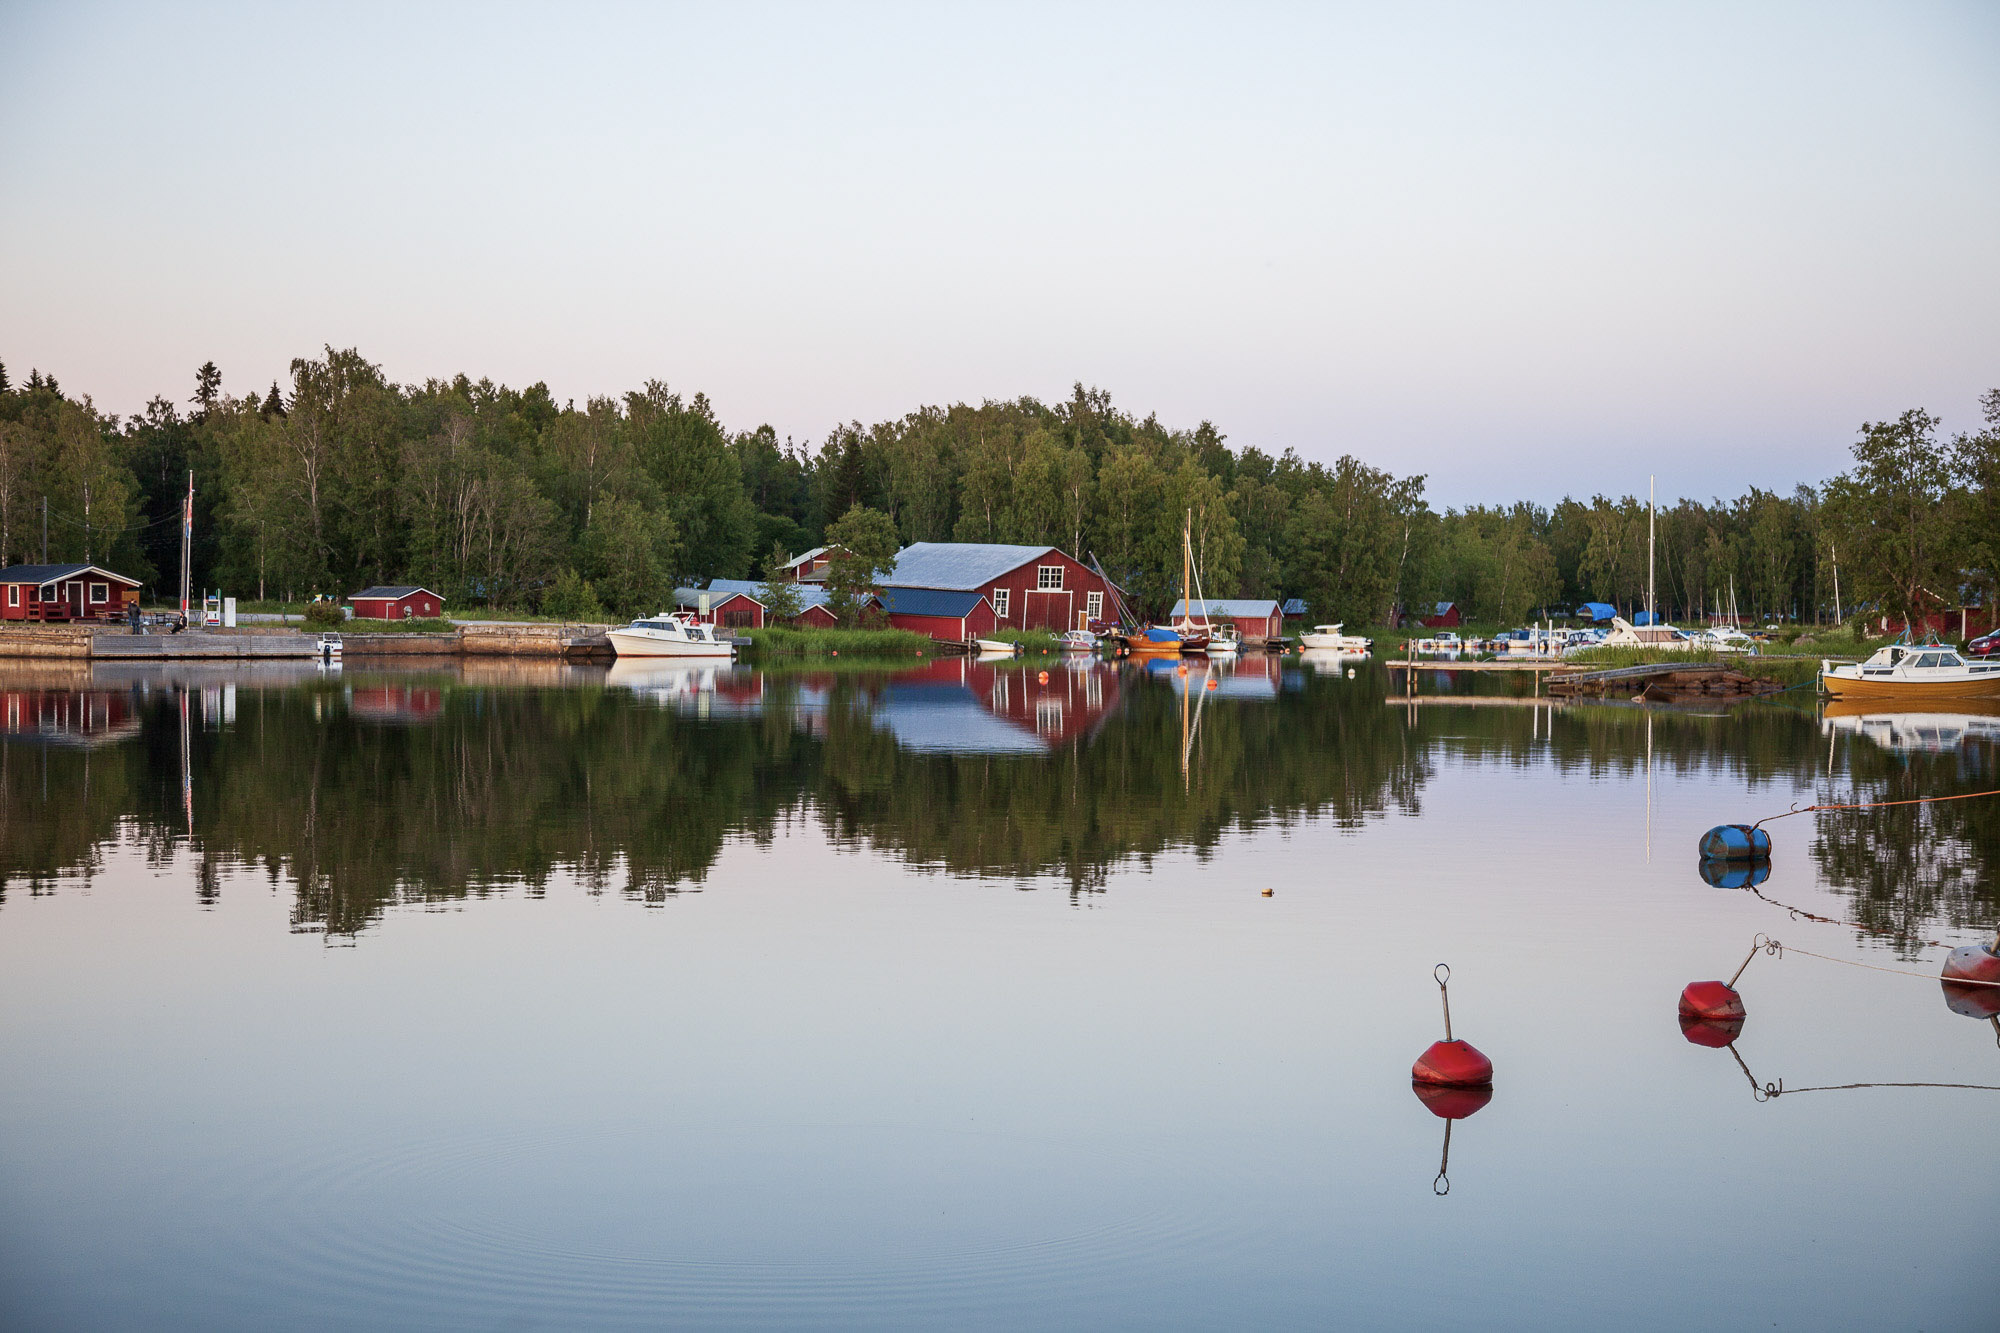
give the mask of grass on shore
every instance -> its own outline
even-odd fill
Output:
[[[739,630],[738,634],[750,641],[749,657],[814,657],[839,655],[861,657],[892,657],[905,658],[934,655],[938,646],[927,636],[904,630],[834,629],[803,629],[788,627],[768,626],[763,628]]]

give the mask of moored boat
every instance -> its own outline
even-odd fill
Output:
[[[1365,637],[1343,633],[1342,623],[1316,625],[1310,632],[1303,632],[1299,637],[1300,644],[1307,649],[1329,650],[1352,654],[1366,654],[1372,650],[1372,640]]]
[[[1819,679],[1822,689],[1836,700],[1913,701],[2000,698],[2000,662],[1968,661],[1954,650],[1937,644],[1918,646],[1899,644],[1883,647],[1864,662],[1835,664],[1824,659]]]
[[[618,657],[644,657],[725,658],[733,654],[733,643],[715,636],[714,626],[701,623],[694,617],[683,612],[663,612],[658,616],[636,620],[624,628],[607,631],[607,637]]]
[[[1098,636],[1087,629],[1077,628],[1065,632],[1059,640],[1064,652],[1095,652],[1099,646]]]

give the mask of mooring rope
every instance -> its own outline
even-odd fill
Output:
[[[1954,985],[2000,987],[2000,981],[1992,981],[1944,976],[1829,956],[1794,946],[1788,946],[1760,934],[1753,943],[1753,952],[1760,948],[1766,953],[1780,957],[1789,952],[1843,965]]]
[[[1809,1091],[1846,1090],[1869,1088],[1933,1088],[2000,1091],[2000,1085],[1984,1085],[1938,1082],[1872,1082],[1785,1088],[1780,1080],[1776,1083],[1766,1083],[1762,1090],[1768,1098]]]
[[[1986,791],[1939,796],[1859,803],[1817,804],[1805,807],[1794,806],[1788,811],[1761,819],[1751,826],[1752,830],[1759,828],[1765,823],[1792,816],[1823,811],[1846,810],[1858,810],[1971,799],[1979,797],[2000,796],[2000,789]]]

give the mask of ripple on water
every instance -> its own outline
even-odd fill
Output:
[[[1214,1229],[1187,1200],[1172,1163],[1126,1145],[915,1125],[788,1125],[718,1131],[624,1124],[544,1127],[500,1134],[376,1139],[274,1162],[245,1201],[257,1242],[235,1252],[214,1279],[319,1313],[477,1323],[516,1317],[728,1322],[860,1322],[1063,1300],[1063,1293],[1115,1289],[1118,1270],[1157,1275],[1182,1254],[1216,1248]]]

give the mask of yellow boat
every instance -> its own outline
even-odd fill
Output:
[[[1968,661],[1953,649],[1935,644],[1918,646],[1894,645],[1879,650],[1865,662],[1836,664],[1823,660],[1819,679],[1822,689],[1835,700],[1897,703],[2000,698],[2000,662]]]

